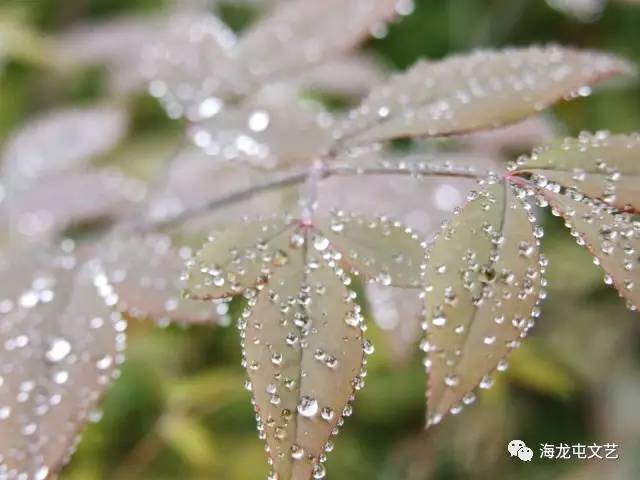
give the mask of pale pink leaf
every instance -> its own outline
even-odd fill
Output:
[[[119,218],[127,215],[133,203],[144,198],[145,188],[141,183],[115,172],[86,171],[84,172],[77,171],[48,175],[31,182],[28,189],[13,191],[7,201],[7,211],[12,225],[18,233],[29,236],[41,236],[59,232],[68,227],[90,221]]]
[[[481,50],[469,54],[452,56],[440,61],[421,61],[405,73],[398,74],[387,83],[376,88],[357,110],[352,112],[348,121],[338,131],[347,146],[406,137],[451,135],[484,128],[493,128],[517,121],[537,113],[560,99],[573,95],[580,87],[589,85],[619,73],[629,72],[631,68],[628,63],[612,55],[555,46],[542,47],[514,48],[499,51]]]
[[[122,312],[134,318],[151,318],[162,325],[175,321],[188,324],[214,322],[227,313],[227,305],[221,302],[216,305],[182,298],[182,291],[185,282],[181,278],[185,263],[190,253],[189,249],[179,249],[172,245],[171,238],[161,235],[151,235],[144,237],[135,237],[128,240],[113,240],[106,247],[100,256],[104,266],[105,273],[118,299],[117,308]]]
[[[159,99],[172,119],[184,116],[193,121],[211,117],[219,111],[225,98],[247,93],[248,87],[246,76],[241,68],[231,56],[231,50],[237,41],[235,35],[220,19],[208,12],[187,11],[177,13],[167,19],[158,38],[143,49],[141,68],[144,76],[149,82],[149,93]]]
[[[30,270],[31,281],[15,306],[2,314],[0,325],[0,424],[0,468],[15,478],[45,479],[54,477],[73,452],[83,425],[88,421],[104,391],[117,373],[116,366],[122,359],[125,324],[118,313],[113,313],[108,305],[110,290],[104,285],[99,266],[90,263],[76,269],[75,260],[67,254],[45,256],[35,249],[30,255],[40,256],[41,263],[38,269]],[[14,265],[19,269],[20,261],[14,258]]]
[[[350,55],[321,63],[303,74],[294,80],[302,89],[352,97],[360,97],[366,95],[374,87],[383,83],[386,77],[383,67],[369,57],[362,55]]]
[[[505,366],[505,358],[532,326],[541,292],[543,268],[534,227],[524,205],[517,197],[509,184],[501,182],[487,186],[486,190],[473,193],[469,202],[443,229],[429,250],[428,262],[424,277],[425,287],[425,337],[421,347],[426,352],[428,425],[437,424],[447,412],[458,413],[463,405],[473,402],[475,386],[486,388],[492,383],[489,374]]]
[[[303,102],[298,99],[296,93],[286,89],[266,89],[259,97],[238,107],[228,107],[208,120],[197,123],[190,127],[189,134],[194,143],[210,156],[212,162],[230,162],[264,168],[286,167],[292,164],[309,164],[314,159],[326,152],[333,140],[331,130],[332,116],[311,102]]]
[[[125,110],[115,107],[104,106],[68,109],[49,112],[25,124],[9,138],[3,152],[4,163],[3,168],[10,187],[22,188],[31,181],[48,174],[75,169],[86,165],[92,158],[107,152],[116,146],[126,134],[128,125],[128,116]]]
[[[371,31],[393,17],[396,12],[397,0],[351,0],[347,2],[340,0],[294,0],[280,3],[267,18],[259,22],[240,39],[235,53],[239,61],[243,63],[256,78],[268,77],[289,72],[302,71],[309,66],[344,53],[369,36]]]
[[[533,181],[542,185],[547,182],[551,182],[580,191],[590,197],[599,199],[613,206],[627,210],[640,210],[640,135],[613,135],[603,132],[592,134],[584,132],[578,138],[567,138],[544,147],[536,149],[530,157],[518,163],[513,175],[534,175]]]

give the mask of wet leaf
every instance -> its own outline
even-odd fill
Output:
[[[640,223],[637,218],[628,213],[624,213],[602,202],[589,198],[576,191],[568,190],[564,193],[558,193],[558,189],[546,189],[540,190],[540,192],[555,212],[564,218],[578,244],[586,247],[594,257],[594,261],[606,272],[605,283],[614,286],[622,296],[628,300],[627,305],[632,310],[640,309],[640,260],[638,254],[640,250]]]
[[[142,52],[142,72],[149,82],[149,93],[159,99],[172,119],[184,116],[193,121],[211,117],[220,111],[224,98],[247,93],[248,89],[246,74],[231,56],[231,50],[236,42],[235,34],[220,20],[214,15],[208,12],[195,10],[179,12],[169,17],[161,27],[161,33]]]
[[[147,216],[153,221],[161,221],[179,214],[186,209],[198,207],[210,201],[259,184],[265,181],[263,171],[228,162],[220,162],[206,155],[199,149],[192,147],[181,152],[171,163],[166,175],[166,185],[154,194],[152,194],[148,204]],[[297,191],[295,199],[288,203],[283,200],[290,192],[279,190],[255,196],[222,209],[211,212],[184,225],[186,230],[203,229],[207,232],[236,221],[244,216],[255,218],[272,214],[275,211],[282,211],[297,200]]]
[[[167,21],[166,14],[152,15],[134,15],[120,16],[90,23],[84,23],[67,30],[58,35],[55,47],[61,57],[74,67],[82,67],[88,65],[104,65],[108,67],[107,72],[110,87],[116,92],[126,92],[143,89],[146,83],[140,68],[143,47],[150,42],[157,41],[162,30],[161,26]]]
[[[299,235],[290,238],[293,227],[288,218],[275,218],[267,220],[246,221],[232,226],[210,236],[209,240],[187,264],[186,281],[186,293],[190,299],[208,300],[233,296],[241,293],[246,289],[264,283],[275,267],[286,265],[289,260],[287,252],[290,242],[295,242]]]
[[[128,125],[127,112],[115,107],[89,107],[54,111],[36,118],[15,132],[7,142],[3,154],[4,162],[3,169],[10,187],[22,188],[30,182],[45,175],[75,169],[86,165],[91,158],[107,152],[118,144],[126,133]]]
[[[539,255],[537,237],[542,234],[533,226],[525,205],[516,196],[510,185],[502,182],[488,186],[487,190],[471,194],[469,203],[445,226],[437,239],[430,248],[425,276],[425,338],[421,347],[426,352],[428,425],[437,424],[447,412],[458,413],[464,404],[473,402],[475,387],[488,388],[491,383],[489,373],[506,367],[505,358],[526,334],[533,324],[533,318],[539,313],[536,305],[542,294],[544,260]]]
[[[171,321],[186,323],[209,323],[214,322],[227,313],[228,307],[224,302],[213,304],[181,298],[184,282],[181,278],[185,262],[190,254],[189,248],[179,249],[173,246],[170,238],[162,235],[150,235],[143,238],[134,237],[127,240],[115,240],[110,242],[101,256],[107,278],[118,298],[117,308],[135,318],[151,318],[161,325],[166,325]]]
[[[189,128],[189,134],[193,142],[211,157],[211,162],[230,162],[265,168],[282,167],[293,164],[307,164],[327,150],[332,142],[332,116],[318,106],[310,102],[302,102],[297,97],[297,92],[286,89],[274,88],[263,91],[259,98],[249,101],[238,107],[228,107],[210,119],[193,125]]]
[[[40,236],[57,233],[71,226],[93,220],[122,217],[127,214],[131,204],[144,198],[145,188],[143,184],[114,172],[71,172],[48,175],[31,182],[25,191],[12,191],[7,200],[7,211],[16,231],[26,236]]]
[[[270,282],[251,300],[243,321],[244,362],[248,372],[256,410],[259,416],[259,430],[266,441],[273,470],[279,479],[302,480],[325,477],[321,458],[330,437],[342,422],[342,417],[350,414],[349,402],[354,390],[361,387],[360,371],[363,365],[365,348],[361,328],[361,316],[353,294],[348,287],[350,280],[326,253],[311,248],[312,241],[308,234],[306,244],[290,250],[288,264],[276,270]]]
[[[48,254],[40,257],[40,268],[31,271],[33,276],[27,290],[22,292],[18,304],[8,311],[3,311],[0,326],[0,427],[0,471],[5,472],[12,478],[26,478],[42,480],[54,476],[67,461],[74,448],[83,425],[87,420],[96,417],[96,404],[113,377],[117,374],[116,366],[121,360],[126,325],[118,313],[113,313],[108,305],[111,294],[97,265],[92,263],[75,270],[75,259],[67,254],[55,255]],[[32,251],[30,255],[39,255],[38,251]]]
[[[359,108],[353,111],[340,133],[346,146],[404,137],[449,135],[484,128],[493,128],[523,119],[540,111],[556,101],[572,95],[582,87],[599,81],[619,73],[628,72],[632,69],[626,62],[610,55],[553,46],[495,51],[480,50],[470,54],[453,56],[440,61],[423,61],[412,67],[408,72],[395,76],[390,82],[375,89]]]
[[[385,74],[383,67],[367,56],[361,55],[351,55],[324,62],[304,73],[294,81],[304,89],[337,95],[352,96],[362,96],[368,94],[371,89],[384,82]]]
[[[606,132],[592,134],[584,132],[577,138],[567,138],[542,148],[536,149],[530,157],[519,162],[514,175],[534,175],[532,181],[542,186],[547,182],[551,182],[580,191],[590,197],[599,199],[609,204],[625,210],[640,210],[640,135],[611,135]]]
[[[344,260],[353,272],[369,280],[374,281],[386,286],[417,287],[421,285],[421,276],[424,265],[425,249],[426,245],[414,231],[398,222],[385,217],[369,218],[355,214],[348,214],[342,211],[337,211],[326,221],[320,222],[318,226],[326,236],[317,237],[313,242],[320,243],[325,242],[329,243],[342,254]]]
[[[241,38],[237,46],[236,56],[250,71],[257,79],[294,71],[304,71],[307,66],[321,62],[332,56],[338,56],[369,36],[370,31],[391,18],[396,12],[397,0],[355,0],[348,2],[340,0],[296,0],[280,3],[271,14],[257,24],[245,35]]]

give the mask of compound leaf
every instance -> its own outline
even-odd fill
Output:
[[[347,2],[340,0],[295,0],[291,2],[283,2],[266,18],[258,23],[238,41],[236,56],[249,70],[257,78],[293,71],[304,71],[305,67],[342,54],[369,36],[370,31],[392,17],[396,12],[397,0],[354,0]]]

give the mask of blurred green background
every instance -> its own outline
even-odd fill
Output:
[[[366,389],[360,392],[327,464],[330,479],[408,480],[507,479],[640,479],[640,321],[605,284],[588,254],[576,246],[557,218],[542,216],[546,232],[543,245],[549,260],[549,297],[531,337],[512,357],[510,370],[496,378],[495,387],[481,394],[478,403],[428,432],[424,432],[424,374],[417,348],[407,359],[395,360],[389,340],[372,325],[369,332],[377,347],[369,363]],[[101,421],[88,427],[74,457],[62,476],[63,480],[134,479],[237,480],[265,478],[267,470],[263,445],[258,439],[248,393],[242,388],[244,377],[236,328],[158,328],[150,322],[132,322],[129,331],[129,348],[122,375],[107,395]],[[552,42],[612,51],[640,63],[640,5],[618,1],[600,5],[603,11],[585,21],[539,0],[417,0],[414,14],[391,26],[386,37],[371,41],[363,47],[393,68],[403,69],[422,56],[436,58],[477,48]],[[114,16],[150,11],[163,7],[161,0],[0,0],[0,38],[13,38],[3,45],[8,54],[0,79],[0,142],[23,121],[41,111],[61,105],[94,101],[107,96],[103,69],[65,70],[47,54],[50,40],[70,26]],[[562,133],[575,134],[584,129],[609,129],[615,132],[640,131],[640,86],[625,84],[621,89],[607,88],[592,96],[556,106],[551,113]],[[136,119],[127,146],[143,149],[166,144],[166,135],[179,132],[180,125],[167,120],[156,102],[141,95],[123,97]],[[620,443],[619,461],[540,460],[539,444],[606,443]],[[243,29],[253,18],[254,7],[224,1],[217,12],[234,28]],[[534,451],[534,461],[525,463],[507,456],[505,444],[513,438],[523,439]]]

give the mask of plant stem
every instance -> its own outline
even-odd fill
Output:
[[[147,223],[136,228],[137,233],[145,233],[174,227],[190,219],[242,201],[264,192],[301,184],[310,181],[309,168],[301,171],[290,172],[270,179],[263,183],[216,198],[204,204],[189,208],[178,214],[168,219]],[[327,165],[323,168],[316,171],[312,179],[315,185],[322,180],[335,176],[386,175],[398,175],[411,176],[416,178],[433,177],[451,177],[471,179],[482,178],[484,174],[476,173],[466,169],[455,169],[451,166],[420,163],[412,163],[407,166],[395,162],[387,166],[383,164],[355,166],[351,165]]]

